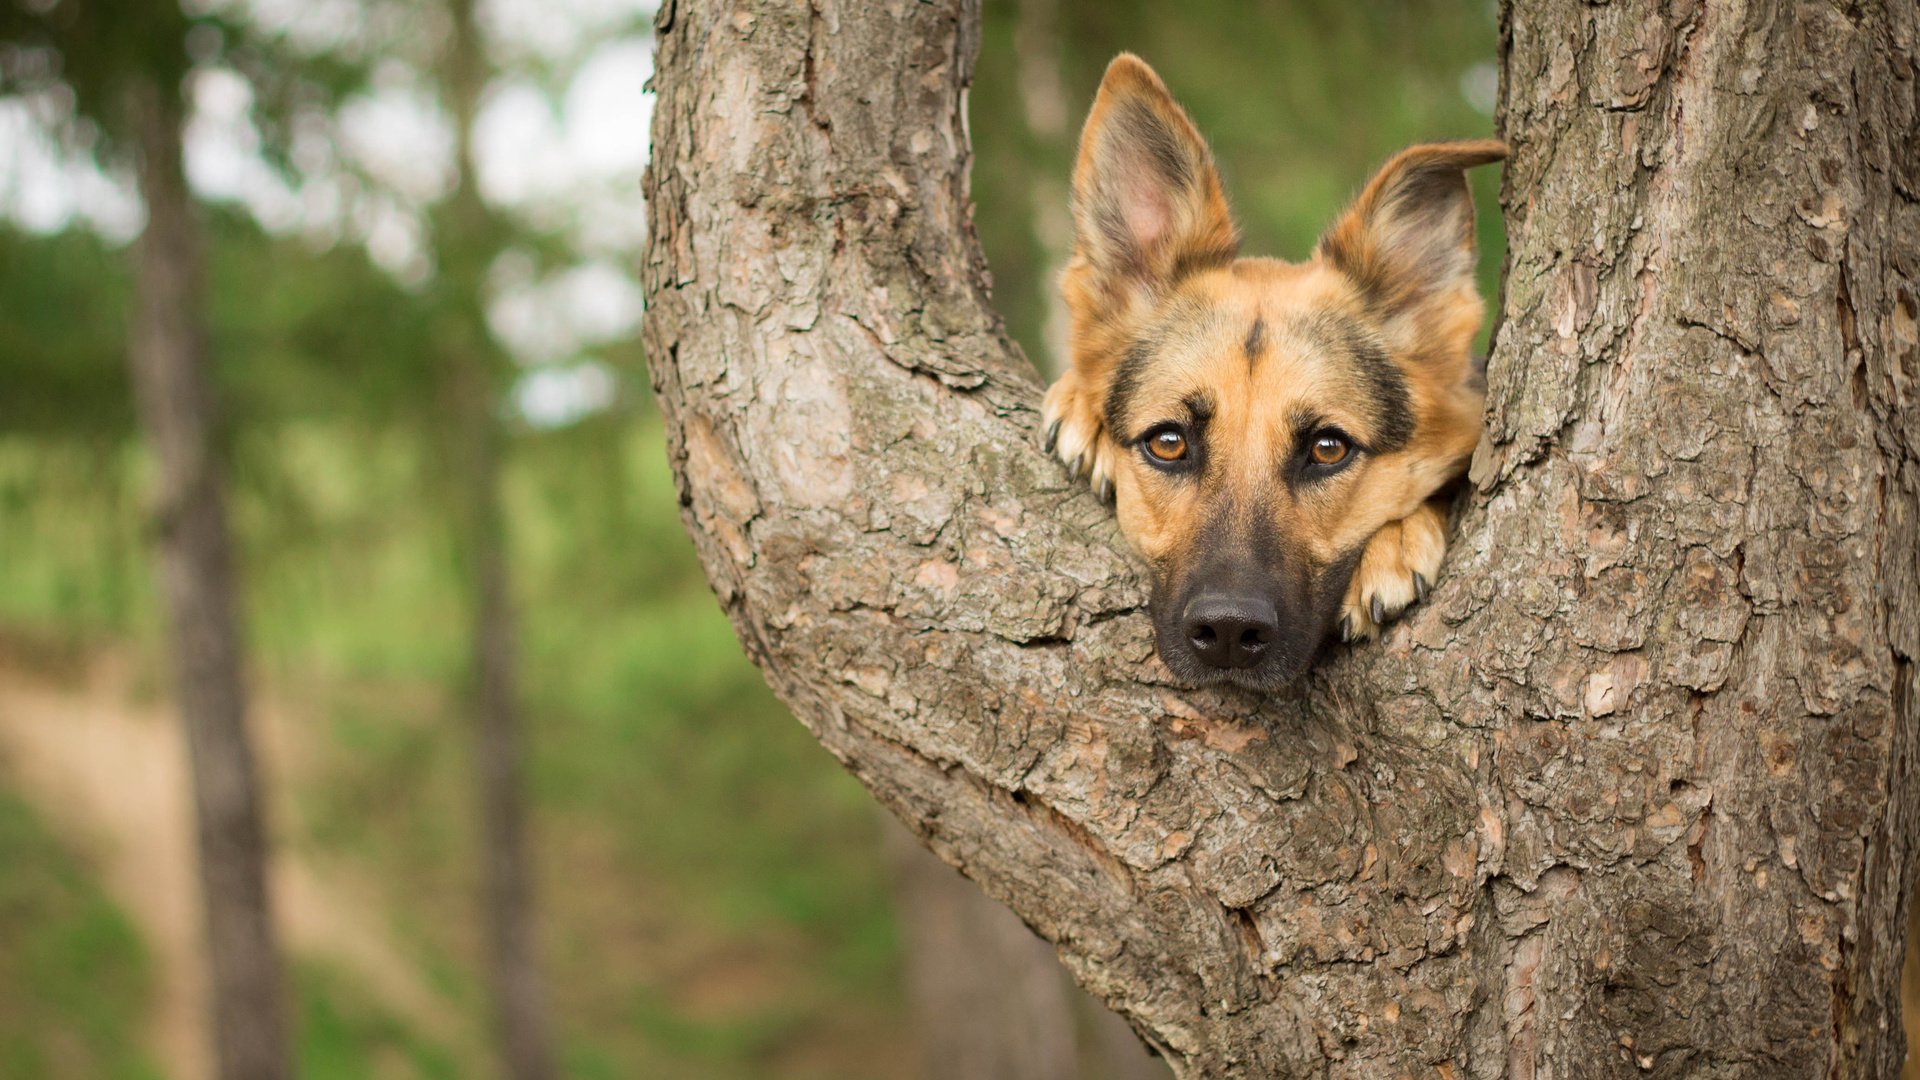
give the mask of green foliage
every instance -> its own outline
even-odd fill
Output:
[[[34,92],[58,86],[74,109],[70,119],[79,129],[68,133],[84,144],[104,133],[111,140],[126,141],[131,123],[126,108],[131,88],[149,83],[164,93],[175,92],[189,65],[185,42],[189,21],[181,5],[134,0],[17,0],[0,7],[0,72],[0,94]]]
[[[309,1080],[362,1080],[371,1076],[396,1080],[457,1080],[466,1075],[451,1052],[423,1037],[404,1021],[371,1003],[378,999],[343,973],[318,964],[305,964],[297,971],[299,1043],[297,1049],[299,1075]]]
[[[140,1048],[148,990],[147,958],[135,930],[90,879],[87,869],[48,834],[18,798],[0,790],[0,1076],[52,1080],[158,1080],[159,1075]]]
[[[137,481],[136,457],[127,442],[25,437],[0,433],[0,617],[74,635],[132,634],[145,624],[150,607],[140,517],[132,485]]]
[[[110,249],[94,234],[74,230],[51,237],[34,237],[0,226],[0,368],[0,431],[72,438],[123,440],[133,431],[125,345],[125,313],[130,295],[130,276],[123,253]]]
[[[346,418],[376,430],[418,422],[423,407],[433,403],[435,324],[423,302],[370,263],[361,251],[345,246],[323,248],[296,236],[271,237],[236,209],[223,208],[209,215],[212,236],[209,293],[214,355],[226,407],[239,437],[299,420]],[[257,455],[242,455],[237,463],[274,460],[272,446]]]
[[[760,1064],[826,1032],[856,1028],[869,1043],[893,1016],[894,939],[868,799],[760,685],[707,592],[677,521],[657,420],[603,418],[562,431],[520,434],[507,472],[514,572],[523,605],[527,712],[549,966],[565,1053],[586,1074],[711,1077],[771,1075]],[[479,1009],[470,939],[473,924],[471,801],[456,687],[462,617],[421,620],[423,603],[458,612],[431,505],[397,513],[360,470],[379,470],[394,448],[353,455],[336,440],[333,470],[299,473],[368,494],[388,508],[377,531],[354,537],[319,518],[316,548],[345,539],[336,556],[272,560],[273,574],[254,574],[256,636],[275,665],[298,674],[301,696],[328,721],[320,768],[300,792],[305,841],[317,852],[372,869],[417,964],[441,971],[448,996]],[[369,561],[398,569],[404,589],[353,587]],[[307,580],[299,589],[279,583],[283,573]]]

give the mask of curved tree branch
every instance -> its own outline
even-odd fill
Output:
[[[926,842],[1058,946],[1067,965],[1189,1076],[1594,1075],[1811,1075],[1892,1067],[1902,1050],[1892,1015],[1915,820],[1916,533],[1914,279],[1920,268],[1911,5],[1854,12],[1792,3],[1553,5],[1502,12],[1511,266],[1490,378],[1490,424],[1445,577],[1426,606],[1378,645],[1337,655],[1287,694],[1183,690],[1154,660],[1142,584],[1108,515],[1036,447],[1038,382],[996,317],[970,219],[965,103],[978,19],[970,1],[795,5],[677,1],[662,8],[650,205],[646,341],[690,533],[746,648],[802,723]]]

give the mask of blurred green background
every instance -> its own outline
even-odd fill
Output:
[[[449,283],[476,281],[489,333],[511,363],[496,410],[507,442],[502,483],[514,594],[520,613],[538,911],[564,1075],[583,1078],[908,1077],[917,1069],[879,820],[865,796],[766,691],[717,610],[682,533],[635,329],[649,12],[614,0],[482,4],[489,83],[473,133],[481,187],[497,230],[477,274],[451,272],[465,252],[445,234],[453,139],[432,43],[444,30],[431,3],[197,1],[186,8],[190,173],[208,230],[213,348],[280,902],[294,979],[299,1066],[306,1077],[465,1077],[491,1074],[464,685],[467,625],[432,363],[444,336],[464,333]],[[0,1078],[186,1077],[206,1059],[191,1044],[196,992],[181,766],[172,731],[146,518],[152,467],[136,429],[126,374],[130,247],[142,219],[125,158],[60,79],[23,79],[31,55],[0,45]],[[1301,258],[1339,204],[1399,145],[1491,132],[1496,30],[1492,2],[990,0],[971,104],[979,227],[1008,324],[1038,365],[1050,368],[1060,332],[1050,284],[1067,244],[1064,196],[1074,137],[1105,62],[1124,48],[1153,62],[1214,144],[1251,252]],[[1480,171],[1484,272],[1490,296],[1501,257],[1492,170]],[[43,12],[78,0],[6,0]]]

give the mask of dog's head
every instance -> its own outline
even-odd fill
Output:
[[[1062,284],[1072,318],[1074,367],[1103,396],[1101,426],[1121,531],[1152,567],[1154,623],[1160,657],[1181,678],[1271,688],[1301,673],[1326,637],[1366,543],[1384,525],[1406,516],[1463,469],[1478,439],[1484,388],[1469,351],[1484,311],[1474,283],[1473,207],[1463,169],[1503,158],[1505,147],[1490,141],[1418,145],[1389,160],[1303,263],[1237,257],[1237,236],[1208,147],[1150,67],[1124,54],[1108,70],[1082,135],[1074,177],[1075,250]]]

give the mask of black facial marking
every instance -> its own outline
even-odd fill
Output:
[[[1354,360],[1369,382],[1375,395],[1373,401],[1376,430],[1373,440],[1376,449],[1384,452],[1403,448],[1413,435],[1414,420],[1405,376],[1379,345],[1365,335],[1357,335],[1348,341]]]
[[[1120,439],[1138,422],[1168,419],[1164,417],[1132,417],[1129,411],[1148,370],[1169,343],[1214,331],[1220,316],[1205,305],[1177,297],[1166,305],[1161,316],[1153,326],[1129,345],[1113,373],[1105,396],[1104,407],[1107,430]]]
[[[1367,447],[1377,452],[1388,452],[1403,448],[1412,437],[1415,425],[1406,377],[1366,327],[1351,318],[1333,313],[1322,313],[1301,324],[1301,333],[1329,358],[1347,362],[1369,390],[1365,404],[1372,421]]]
[[[1157,650],[1166,666],[1179,678],[1197,684],[1231,682],[1250,689],[1273,690],[1304,672],[1330,630],[1360,550],[1339,558],[1329,567],[1315,567],[1301,550],[1290,544],[1270,515],[1228,497],[1219,501],[1209,511],[1201,528],[1212,541],[1189,562],[1156,570],[1150,609],[1155,629]],[[1198,597],[1254,597],[1270,602],[1276,619],[1264,661],[1230,671],[1212,667],[1190,646],[1185,615]]]
[[[1291,414],[1288,421],[1291,437],[1289,444],[1278,452],[1273,468],[1289,489],[1297,493],[1304,486],[1330,477],[1350,466],[1360,452],[1372,450],[1373,446],[1363,443],[1316,411],[1309,409],[1298,409]],[[1313,461],[1310,454],[1313,443],[1323,434],[1329,434],[1347,443],[1350,449],[1342,460],[1332,465],[1323,465]]]
[[[1190,421],[1197,428],[1202,427],[1215,413],[1215,404],[1211,396],[1203,392],[1195,392],[1186,396],[1182,402],[1188,413]]]
[[[1154,361],[1154,345],[1150,340],[1140,339],[1130,345],[1121,361],[1116,367],[1108,387],[1104,405],[1107,430],[1119,438],[1127,429],[1128,411],[1133,398],[1137,394],[1146,368]]]
[[[1243,345],[1250,371],[1257,362],[1264,348],[1266,328],[1262,319],[1256,317],[1244,340]]]

